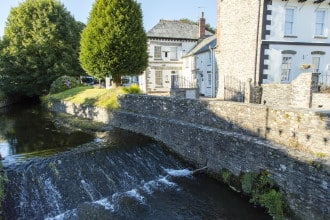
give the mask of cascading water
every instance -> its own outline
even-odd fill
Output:
[[[142,136],[121,130],[115,129],[104,134],[102,139],[95,139],[74,148],[69,148],[55,154],[41,157],[33,155],[28,157],[14,155],[6,157],[3,163],[9,180],[6,185],[6,195],[3,207],[3,215],[4,219],[105,219],[270,219],[262,210],[256,209],[237,194],[230,191],[223,185],[203,175],[193,175],[192,167],[180,161],[160,144]]]

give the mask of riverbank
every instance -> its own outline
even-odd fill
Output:
[[[274,180],[287,201],[290,207],[300,219],[330,219],[330,208],[326,205],[330,203],[330,194],[329,190],[330,180],[328,159],[322,154],[317,156],[304,151],[271,143],[252,136],[242,128],[215,114],[213,118],[207,118],[205,112],[210,112],[211,103],[192,100],[175,99],[162,97],[138,96],[127,95],[119,98],[121,108],[115,112],[84,105],[76,105],[69,102],[53,102],[51,109],[58,112],[66,112],[74,115],[104,122],[112,126],[121,128],[148,136],[160,141],[185,159],[199,167],[207,166],[207,172],[211,175],[223,180],[227,179],[232,187],[236,179],[227,177],[235,176],[242,179],[245,174],[253,173],[249,177],[264,175]],[[218,119],[208,124],[198,123],[202,118],[211,120]],[[279,194],[269,194],[267,196],[276,198]],[[227,106],[227,111],[230,111],[227,103],[217,103]],[[187,117],[195,114],[195,118]],[[251,117],[246,113],[245,118]]]

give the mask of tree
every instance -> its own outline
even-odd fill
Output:
[[[8,17],[6,25],[3,39],[0,46],[0,77],[3,81],[2,90],[9,94],[16,95],[38,96],[44,93],[47,93],[52,82],[59,77],[63,75],[78,75],[82,70],[79,63],[79,48],[80,34],[84,26],[81,22],[77,22],[60,2],[56,0],[26,0],[15,8],[12,8]]]
[[[82,32],[80,44],[81,48],[79,59],[84,70],[90,75],[100,79],[110,75],[112,75],[114,86],[121,85],[121,76],[126,75],[139,75],[147,66],[148,59],[147,48],[147,37],[142,25],[142,12],[139,4],[134,0],[96,0],[92,8],[86,27]]]

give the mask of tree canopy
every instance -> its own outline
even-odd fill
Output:
[[[73,17],[61,3],[57,0],[26,0],[11,10],[7,20],[3,38],[0,44],[0,77],[2,81],[1,89],[7,93],[14,94],[32,96],[40,95],[47,92],[52,82],[57,78],[63,75],[80,75],[82,70],[79,64],[79,49],[80,33],[84,27],[83,23],[75,21]]]
[[[80,44],[81,48],[79,59],[83,68],[88,74],[97,78],[103,78],[107,76],[112,75],[114,83],[118,85],[121,81],[121,76],[126,75],[139,75],[147,66],[148,59],[147,48],[147,37],[143,28],[142,17],[142,11],[140,5],[134,0],[96,0],[92,8],[86,27],[82,32]]]

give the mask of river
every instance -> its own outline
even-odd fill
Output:
[[[3,219],[130,219],[187,219],[256,220],[271,219],[263,209],[256,208],[244,197],[234,192],[224,185],[200,173],[194,174],[193,167],[179,159],[163,145],[149,138],[116,128],[103,133],[76,131],[63,126],[54,120],[56,116],[38,106],[15,105],[11,107],[0,109],[0,152],[3,158],[2,163],[8,179],[5,186],[6,193],[3,205]]]

